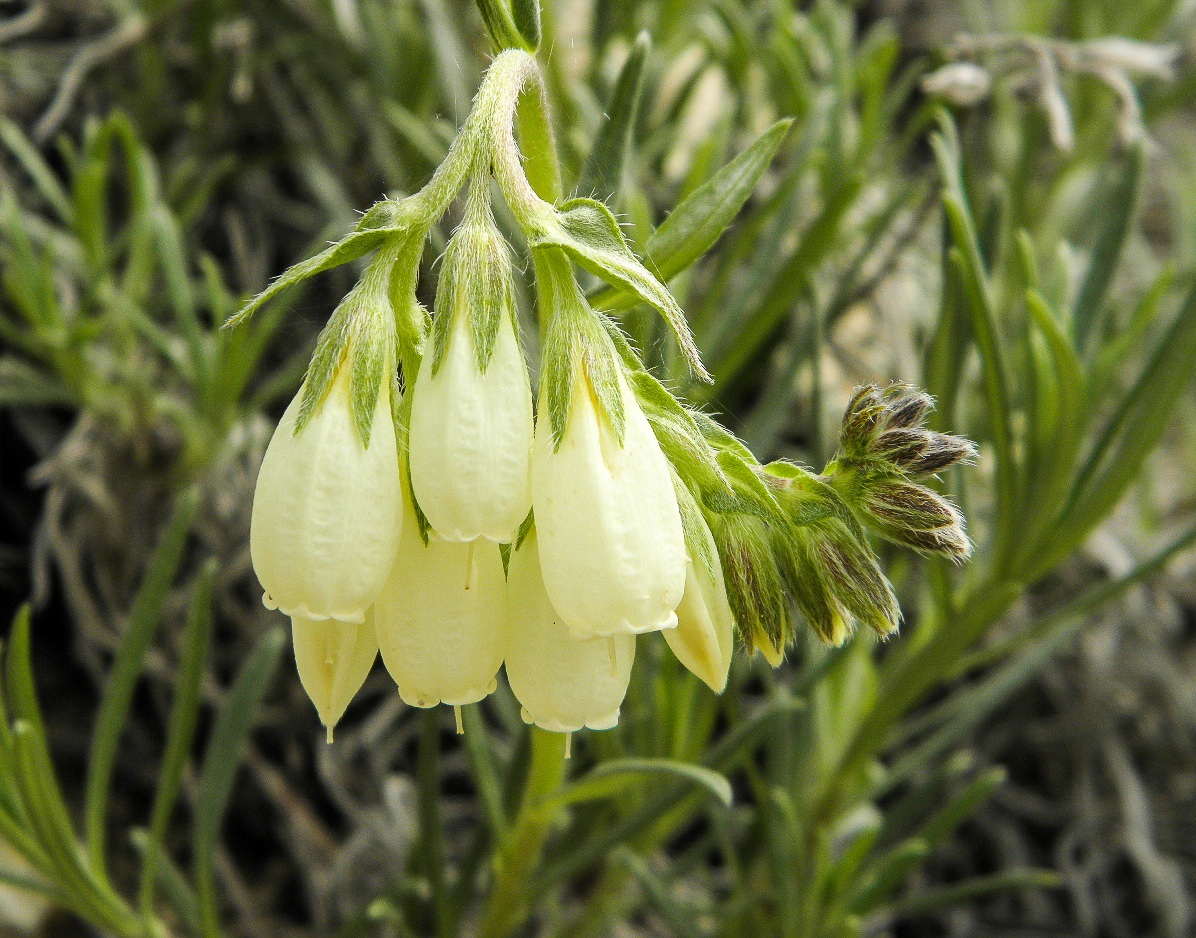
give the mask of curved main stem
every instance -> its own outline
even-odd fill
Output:
[[[472,109],[443,161],[424,188],[399,203],[399,212],[429,225],[444,213],[472,174],[493,174],[515,218],[525,228],[536,229],[561,193],[560,173],[548,111],[547,94],[542,73],[533,55],[519,49],[507,49],[498,55],[487,72],[475,96]],[[522,156],[514,135],[516,120],[525,146]]]

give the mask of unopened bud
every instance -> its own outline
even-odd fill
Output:
[[[762,651],[773,666],[778,665],[793,635],[792,617],[780,570],[774,556],[767,524],[763,519],[750,515],[734,513],[712,513],[708,518],[721,560],[728,600],[741,637],[749,651]]]
[[[971,546],[964,529],[964,519],[956,507],[946,499],[929,489],[911,482],[895,481],[869,487],[861,500],[860,508],[866,519],[885,538],[909,547],[922,554],[945,556],[957,562],[970,556]]]

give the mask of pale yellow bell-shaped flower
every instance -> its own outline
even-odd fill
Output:
[[[680,662],[716,692],[721,693],[726,685],[734,648],[734,617],[729,601],[716,544],[708,526],[697,518],[700,525],[699,535],[703,538],[706,557],[691,556],[686,579],[685,592],[677,609],[678,626],[663,633],[668,645]]]
[[[339,621],[334,619],[316,620],[292,616],[292,637],[297,668],[302,685],[318,711],[321,722],[326,727],[328,742],[332,741],[333,731],[354,696],[364,683],[378,654],[378,647],[371,613],[359,624]]]
[[[426,708],[442,703],[456,706],[478,702],[495,689],[496,679],[507,646],[506,585],[498,544],[484,539],[467,544],[448,542],[433,533],[425,546],[409,505],[402,538],[391,575],[375,604],[374,621],[383,660],[406,704]]]
[[[686,554],[681,520],[669,465],[643,412],[623,377],[618,377],[625,416],[624,436],[621,445],[609,420],[600,410],[587,380],[579,367],[571,396],[569,418],[558,449],[544,407],[538,421],[532,460],[533,507],[539,536],[544,583],[553,604],[576,639],[662,630],[676,626],[676,608],[685,590]]]
[[[549,731],[570,732],[586,727],[597,730],[611,728],[617,724],[621,705],[627,690],[635,654],[635,635],[618,634],[605,638],[582,640],[574,638],[555,609],[545,588],[541,570],[542,542],[539,549],[534,531],[510,558],[509,573],[510,633],[505,666],[510,687],[522,706],[522,719]]]
[[[533,435],[532,398],[527,368],[510,315],[502,314],[491,357],[484,371],[480,370],[470,320],[463,310],[441,310],[440,315],[455,316],[444,357],[433,375],[431,350],[424,356],[412,396],[409,448],[412,486],[420,507],[435,532],[447,541],[468,541],[483,537],[498,542],[511,542],[532,506],[529,467]]]
[[[300,433],[294,433],[305,389],[301,389],[285,412],[267,448],[258,477],[252,509],[250,544],[253,566],[265,590],[265,603],[291,616],[317,620],[332,618],[360,624],[389,575],[398,542],[402,517],[398,457],[391,408],[391,380],[385,376],[381,382],[368,447],[363,446],[350,414],[349,367],[343,364],[324,398]]]

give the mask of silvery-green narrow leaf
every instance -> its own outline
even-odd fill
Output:
[[[919,838],[911,838],[878,859],[870,877],[866,878],[849,901],[848,906],[851,912],[859,914],[872,910],[903,882],[909,874],[928,854],[929,846]]]
[[[643,91],[645,67],[652,42],[647,33],[641,32],[637,37],[618,77],[601,124],[576,186],[576,193],[611,204],[619,190],[625,163],[631,147]]]
[[[139,895],[139,907],[144,917],[152,916],[155,883],[162,877],[163,846],[168,823],[180,789],[199,715],[201,688],[210,634],[212,591],[217,566],[215,558],[206,563],[192,592],[190,609],[183,641],[183,651],[174,685],[174,695],[165,749],[144,845]]]
[[[234,327],[248,320],[266,303],[283,291],[315,275],[359,258],[380,245],[384,241],[402,231],[400,226],[358,230],[311,258],[293,266],[278,277],[264,290],[252,299],[235,315],[225,323],[225,327]]]
[[[164,602],[178,569],[199,501],[199,491],[190,488],[180,496],[171,519],[152,557],[131,609],[100,703],[92,735],[85,807],[85,826],[90,857],[93,864],[102,870],[105,856],[106,817],[117,748],[151,641],[160,622]]]
[[[1016,894],[1032,888],[1049,889],[1058,889],[1061,884],[1059,874],[1053,870],[1041,869],[1018,869],[970,878],[954,885],[914,892],[883,907],[878,914],[895,919],[931,913],[944,909],[968,905],[980,898],[998,893]]]
[[[1189,383],[1191,362],[1196,359],[1196,290],[1195,286],[1187,296],[1180,310],[1161,338],[1145,368],[1132,388],[1121,400],[1086,461],[1075,484],[1071,502],[1060,523],[1067,530],[1085,534],[1113,509],[1162,435],[1185,386]]]
[[[1146,160],[1145,145],[1140,142],[1130,150],[1113,185],[1099,195],[1094,215],[1098,225],[1096,240],[1091,249],[1091,257],[1072,309],[1076,344],[1082,356],[1089,357],[1094,350],[1103,322],[1103,313],[1107,305],[1107,297],[1136,217],[1141,194],[1143,172]]]
[[[69,226],[73,223],[74,213],[70,198],[52,169],[16,123],[6,117],[0,117],[0,140],[23,167],[40,194],[53,209],[63,223]]]
[[[554,793],[545,803],[557,807],[616,796],[631,786],[640,785],[658,775],[665,775],[700,786],[727,808],[732,804],[733,795],[730,783],[724,775],[709,768],[677,760],[656,758],[622,758],[602,762],[581,778]]]
[[[679,204],[648,240],[647,252],[663,280],[667,281],[693,264],[713,246],[744,205],[772,160],[792,124],[792,119],[784,119],[774,124],[746,149]]]
[[[239,670],[217,716],[205,753],[199,780],[193,835],[193,863],[200,913],[205,936],[219,935],[214,863],[220,830],[244,747],[267,689],[276,672],[285,644],[285,632],[275,627],[264,636]]]

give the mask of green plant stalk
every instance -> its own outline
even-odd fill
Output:
[[[530,911],[528,900],[530,878],[536,867],[555,811],[545,809],[542,802],[560,786],[565,776],[565,758],[566,735],[532,727],[531,732],[531,760],[520,808],[509,840],[499,854],[495,882],[488,901],[478,933],[479,938],[505,938],[515,932],[526,920]]]

